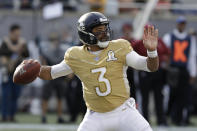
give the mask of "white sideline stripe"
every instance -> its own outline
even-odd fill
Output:
[[[153,127],[153,131],[197,131],[197,128],[195,127]]]
[[[76,131],[78,127],[78,125],[74,124],[68,124],[70,125],[66,124],[64,125],[48,124],[45,125],[41,124],[11,124],[7,123],[9,124],[0,124],[0,131],[2,131],[4,129],[35,129],[35,131],[38,130],[47,130],[51,131],[62,130],[71,130]],[[197,127],[153,127],[154,131],[197,131]]]
[[[40,124],[0,124],[0,130],[3,129],[38,129],[53,130],[62,130],[66,129],[71,130],[76,130],[78,127],[78,125],[73,125],[75,124],[69,125],[71,124],[67,125],[68,124],[63,125],[47,124],[46,125]]]

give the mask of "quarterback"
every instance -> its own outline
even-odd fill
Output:
[[[50,80],[73,73],[79,77],[82,82],[83,88],[83,95],[88,109],[86,114],[77,131],[152,131],[152,130],[149,124],[141,115],[135,107],[135,101],[133,98],[129,98],[129,87],[127,79],[126,72],[128,66],[133,67],[134,69],[147,71],[149,72],[158,70],[157,40],[158,34],[158,30],[151,26],[144,28],[144,33],[143,37],[144,45],[147,50],[148,57],[144,57],[137,54],[131,47],[129,42],[123,39],[110,40],[110,35],[109,20],[102,14],[98,12],[91,12],[83,15],[79,18],[77,28],[80,41],[83,43],[83,46],[76,46],[72,47],[66,51],[64,59],[61,63],[51,66],[41,66],[39,77],[45,80]]]

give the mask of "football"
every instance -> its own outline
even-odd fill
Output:
[[[38,77],[40,70],[41,65],[40,64],[37,60],[32,60],[33,59],[29,60],[24,60],[16,69],[13,76],[13,82],[17,84],[27,84],[33,81]]]

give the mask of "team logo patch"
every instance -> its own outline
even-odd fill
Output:
[[[108,53],[108,57],[107,62],[112,61],[116,61],[118,59],[115,57],[115,53],[114,52],[110,50]]]

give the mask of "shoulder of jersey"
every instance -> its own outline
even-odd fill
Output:
[[[110,41],[111,45],[115,46],[119,46],[124,47],[131,44],[130,43],[130,42],[124,39],[116,39],[118,40],[114,40]]]
[[[73,53],[83,50],[83,46],[72,46],[74,47],[70,47],[67,51],[67,52],[72,53]]]
[[[70,47],[66,52],[67,55],[70,56],[74,56],[72,55],[77,56],[75,55],[79,54],[79,52],[83,50],[83,46],[72,46],[74,47]]]

